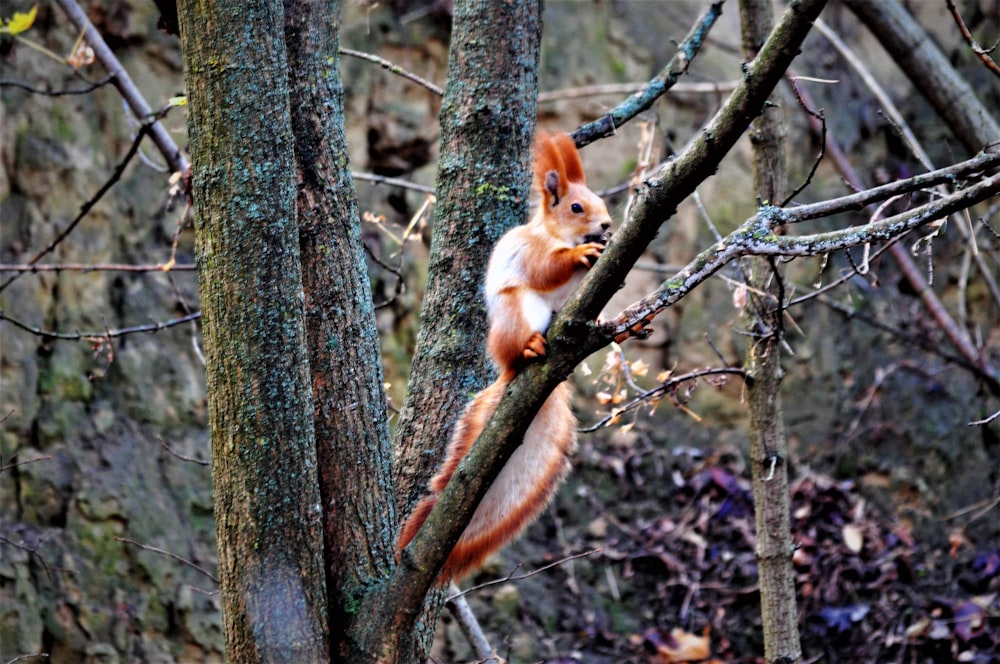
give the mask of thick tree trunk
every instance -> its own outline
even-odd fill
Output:
[[[344,126],[343,87],[339,70],[338,41],[340,3],[326,0],[285,0],[285,37],[289,64],[291,113],[298,177],[299,234],[305,297],[307,342],[315,409],[315,425],[325,533],[327,577],[332,656],[341,658],[352,649],[343,642],[351,638],[357,620],[369,618],[355,603],[371,578],[385,577],[392,563],[397,525],[391,481],[391,451],[377,331]]]
[[[765,258],[752,258],[746,261],[748,296],[743,318],[745,328],[749,331],[745,364],[748,390],[750,447],[757,539],[757,553],[765,658],[769,664],[801,662],[792,559],[787,468],[787,450],[781,400],[782,369],[780,359],[784,294],[776,264]],[[758,200],[775,204],[785,195],[785,130],[779,94],[773,93],[762,114],[753,121],[750,132],[753,149],[753,171],[755,191]],[[740,8],[744,57],[749,61],[756,58],[773,25],[771,0],[741,0]]]
[[[280,2],[205,2],[180,2],[181,31],[189,99],[190,143],[193,163],[197,250],[203,320],[221,594],[228,661],[318,662],[327,660],[327,627],[321,527],[309,374],[306,355],[297,230],[295,220],[296,186]],[[271,38],[261,38],[260,31],[270,31]]]

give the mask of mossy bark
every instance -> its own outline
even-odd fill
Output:
[[[392,459],[378,335],[344,126],[343,91],[338,54],[340,3],[323,0],[285,0],[285,40],[288,52],[291,114],[298,179],[298,220],[305,304],[307,343],[315,407],[315,426],[324,522],[331,641],[334,658],[343,657],[352,649],[343,642],[352,639],[356,621],[368,618],[357,599],[370,579],[384,577],[392,563],[397,525],[390,471]]]
[[[213,466],[214,502],[227,659],[242,662],[318,662],[327,660],[327,624],[321,517],[296,218],[296,175],[288,96],[286,52],[280,27],[284,21],[282,2],[205,1],[180,3],[179,10],[189,104],[190,143],[193,165],[197,258],[202,309]]]

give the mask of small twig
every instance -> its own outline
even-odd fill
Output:
[[[794,76],[789,77],[790,86],[798,104],[806,114],[815,119],[820,127],[820,142],[819,153],[814,160],[810,171],[804,181],[781,203],[780,207],[785,207],[809,185],[825,155],[826,147],[827,126],[823,109],[815,110],[806,103],[801,94],[797,84],[797,80],[816,80]]]
[[[94,332],[80,333],[82,332],[67,333],[45,330],[31,326],[7,315],[0,309],[0,322],[7,321],[19,328],[37,336],[53,339],[72,340],[77,341],[84,340],[88,341],[103,340],[138,333],[156,333],[162,330],[199,319],[202,313],[196,312],[183,317],[166,321],[144,325]]]
[[[117,541],[133,545],[141,549],[155,553],[172,559],[188,566],[204,575],[216,583],[219,582],[218,578],[213,574],[194,563],[178,555],[153,546],[143,544],[131,539],[123,537],[116,536],[113,538]]]
[[[43,272],[77,271],[84,272],[116,271],[137,273],[152,272],[181,271],[194,271],[197,267],[192,263],[174,263],[169,265],[159,264],[154,265],[148,264],[141,265],[110,263],[87,264],[83,263],[35,264],[28,263],[14,264],[6,264],[0,263],[0,272],[26,272],[30,273]]]
[[[969,422],[968,425],[971,426],[983,425],[988,424],[999,417],[1000,417],[1000,409],[991,415],[986,418],[979,420]]]
[[[401,179],[360,172],[352,172],[352,177],[356,180],[371,182],[377,185],[384,184],[413,190],[429,194],[435,194],[435,187],[424,185]]]
[[[8,664],[14,664],[28,659],[35,658],[48,658],[50,655],[47,653],[35,653],[33,654],[27,654],[18,656],[5,663]]]
[[[960,32],[970,48],[991,72],[1000,78],[1000,66],[989,57],[989,52],[978,44],[969,30],[961,16],[953,0],[946,0],[946,5],[950,11]],[[995,46],[990,51],[995,50]]]
[[[175,457],[183,461],[197,464],[203,466],[211,466],[210,461],[203,460],[181,454],[175,451],[169,446],[165,442],[161,436],[159,440],[162,447],[169,453]]]
[[[519,581],[541,573],[555,567],[570,561],[590,556],[603,551],[599,547],[591,550],[567,556],[548,564],[544,566],[522,574],[516,575],[513,573],[522,566],[519,563],[509,574],[504,577],[491,580],[475,586],[473,586],[447,598],[446,602],[461,596],[495,585],[511,581]]]
[[[384,69],[418,84],[424,87],[438,96],[442,96],[444,92],[441,87],[385,59],[375,55],[342,47],[338,50],[342,54],[365,60],[379,65]]]
[[[90,211],[117,182],[123,174],[126,167],[136,154],[142,139],[150,132],[151,124],[143,124],[136,136],[125,157],[116,167],[111,176],[90,199],[83,204],[79,213],[48,245],[28,261],[28,265],[32,265],[51,252],[68,236]],[[0,285],[0,293],[12,283],[22,275],[23,273],[16,273]]]
[[[4,465],[2,462],[2,458],[0,458],[0,473],[4,472],[13,468],[36,462],[45,461],[53,459],[52,455],[46,455],[35,458],[11,463]]]
[[[604,427],[624,414],[636,409],[650,401],[660,399],[684,382],[693,381],[707,376],[722,375],[738,375],[745,378],[747,373],[741,368],[731,367],[719,367],[692,371],[688,373],[668,379],[655,388],[642,393],[621,407],[617,407],[609,414],[591,426],[578,428],[579,433],[591,433]]]
[[[830,283],[810,291],[798,297],[791,300],[787,303],[786,307],[791,307],[819,297],[829,291],[847,282],[855,276],[861,276],[860,267],[855,264],[849,252],[845,251],[844,253],[851,265],[851,269]],[[875,260],[888,250],[894,244],[902,240],[906,236],[901,236],[891,240],[877,249],[877,250],[867,258],[869,262]]]
[[[89,93],[112,82],[115,76],[114,74],[109,74],[99,81],[91,83],[84,88],[56,90],[47,90],[33,87],[27,84],[16,81],[4,81],[0,80],[0,87],[8,86],[25,90],[31,93],[54,97],[72,95],[81,95]]]

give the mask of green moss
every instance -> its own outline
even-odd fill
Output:
[[[476,196],[481,196],[488,195],[500,201],[505,201],[510,200],[510,188],[506,186],[495,186],[488,182],[484,182],[477,186],[475,190]]]

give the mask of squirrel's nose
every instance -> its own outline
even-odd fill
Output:
[[[606,230],[610,227],[611,223],[610,221],[606,221],[601,223],[601,229]]]

